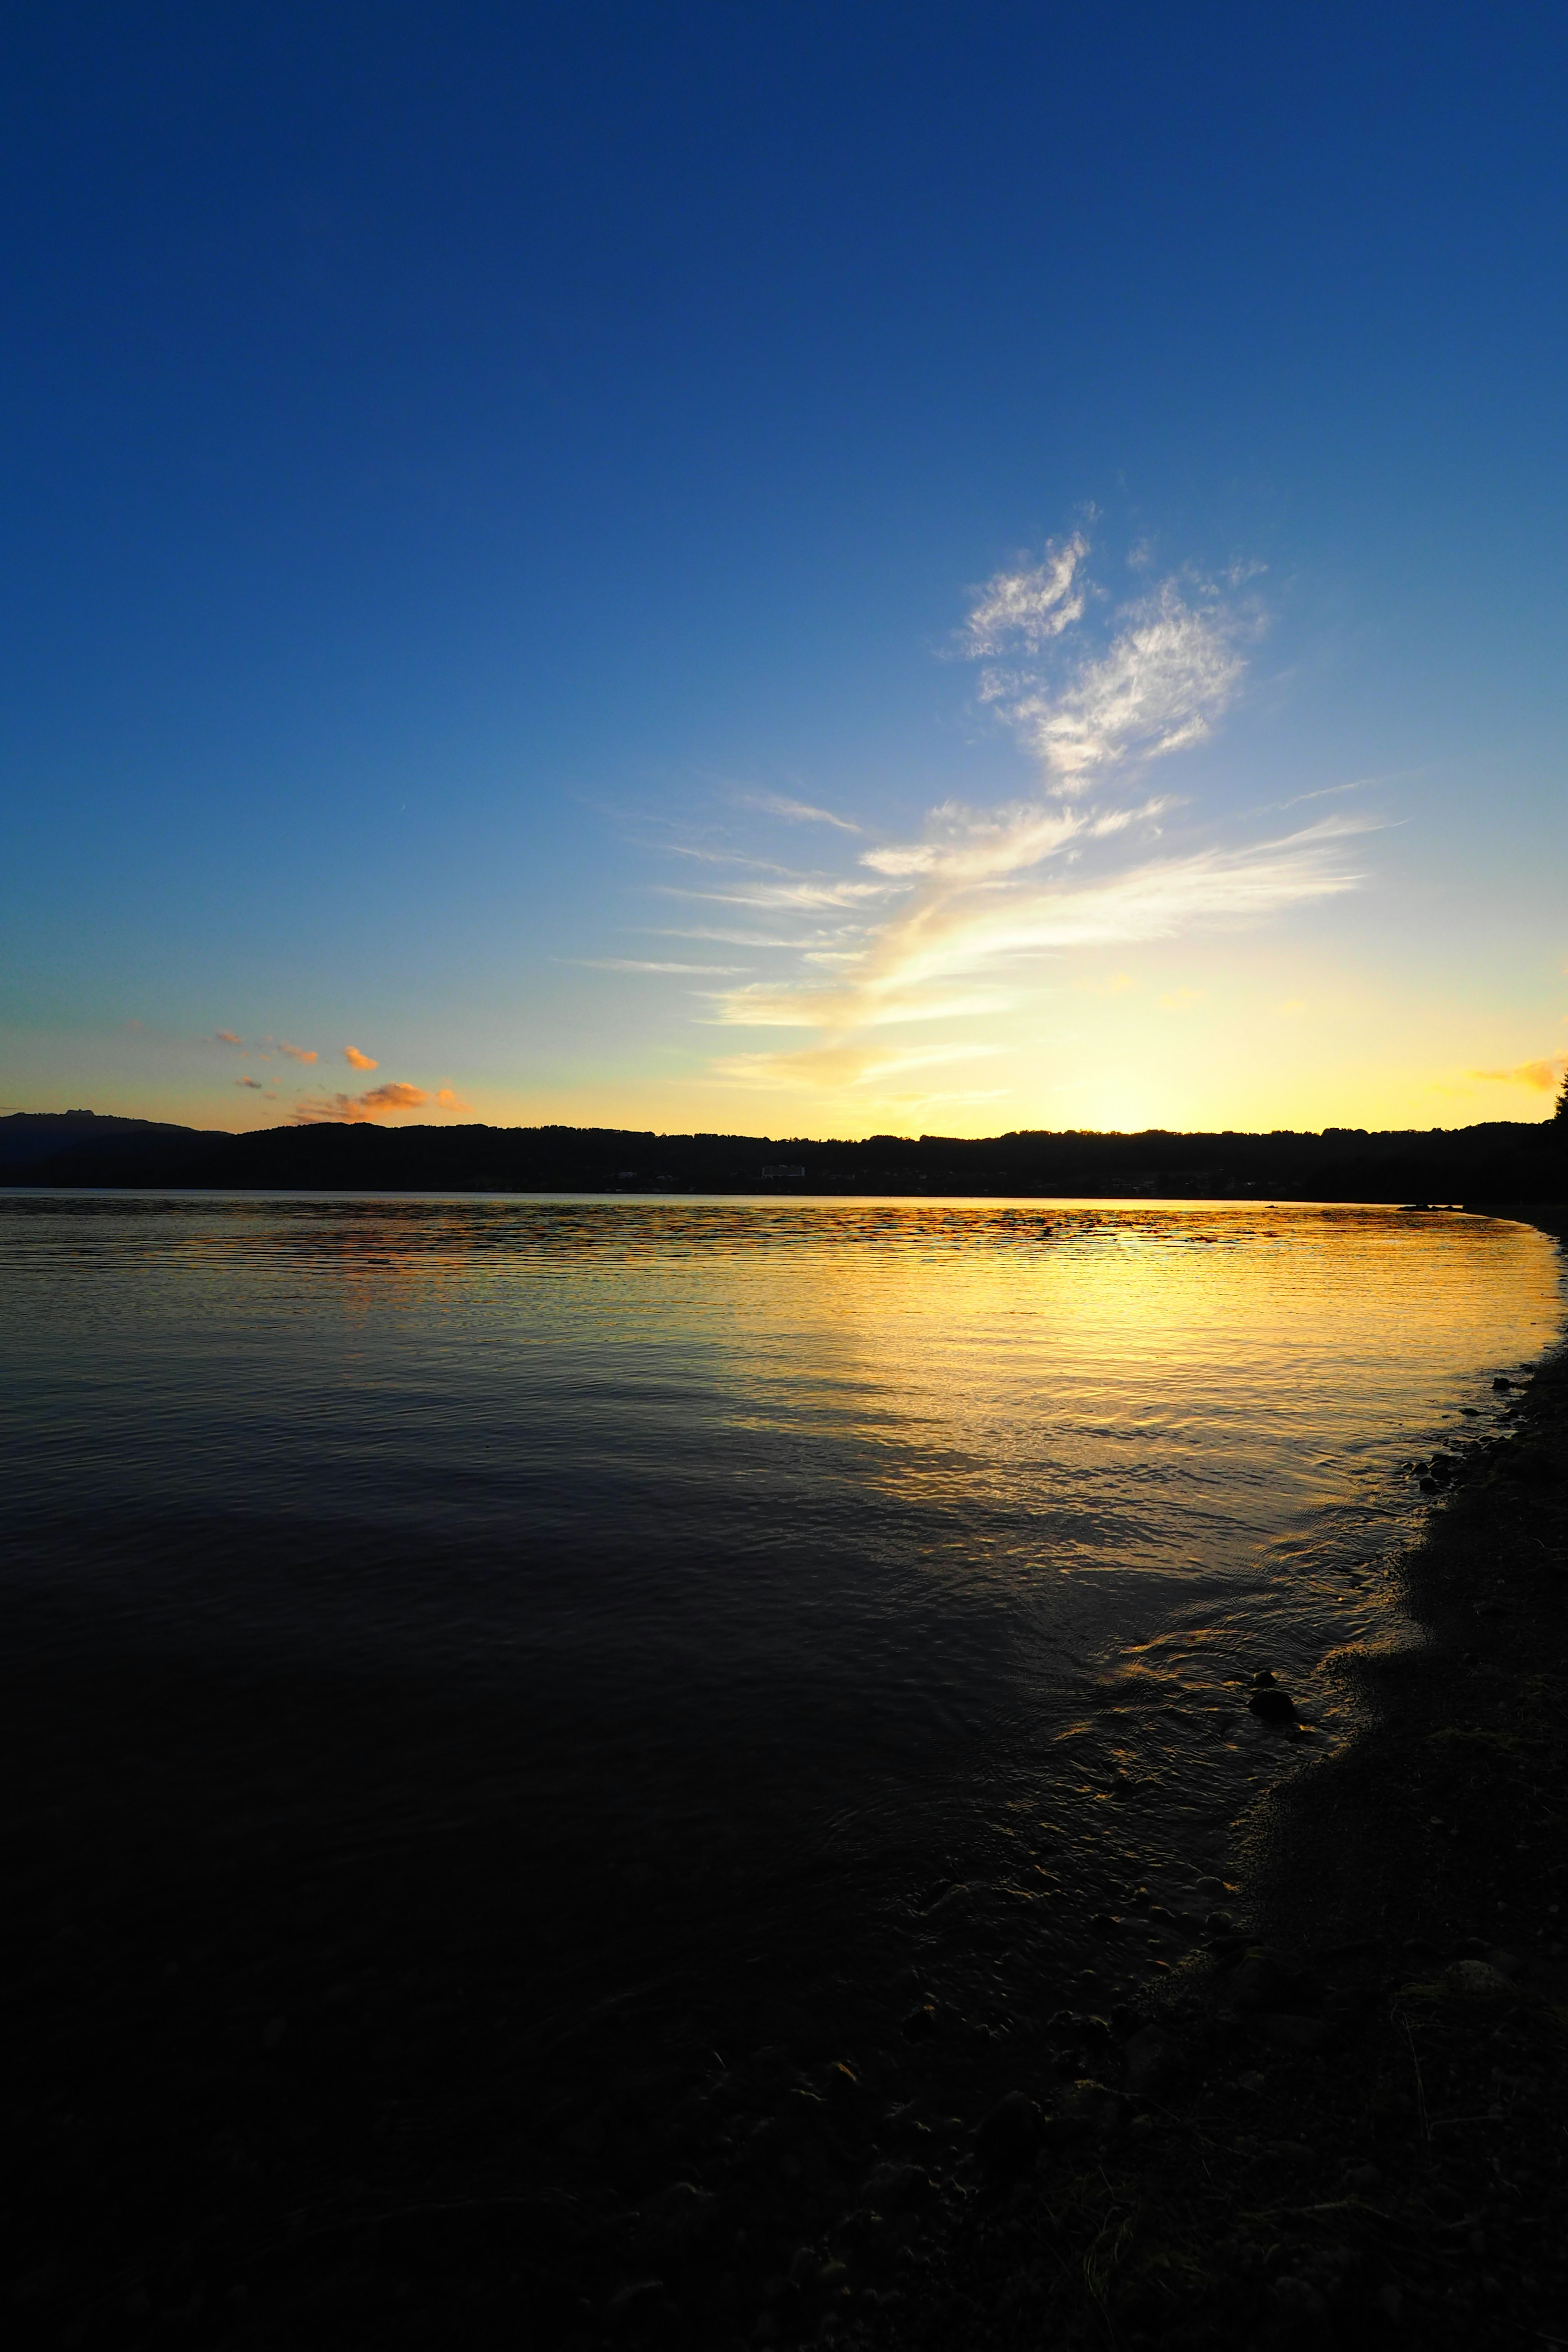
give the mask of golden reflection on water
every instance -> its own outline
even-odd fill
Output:
[[[675,1868],[716,1853],[833,1856],[823,1900],[836,1908],[931,1873],[933,1847],[990,1869],[1047,1807],[1073,1847],[1080,1910],[1168,1866],[1175,1891],[1218,1853],[1237,1795],[1285,1752],[1246,1713],[1236,1685],[1260,1664],[1279,1669],[1330,1735],[1341,1703],[1324,1658],[1389,1620],[1387,1561],[1426,1507],[1401,1458],[1497,1423],[1492,1375],[1515,1371],[1558,1334],[1563,1307],[1557,1247],[1534,1228],[1485,1218],[1255,1203],[460,1199],[91,1201],[0,1200],[0,1402],[11,1438],[10,1578],[68,1600],[71,1640],[112,1620],[116,1638],[500,1686],[520,1736],[542,1724],[537,1835]],[[743,1929],[762,1945],[788,1927],[797,1897],[782,1881],[775,1907],[750,1899]]]
[[[171,1396],[198,1363],[240,1416],[268,1412],[270,1480],[309,1476],[320,1503],[361,1478],[354,1508],[500,1508],[523,1464],[613,1465],[641,1495],[660,1480],[699,1509],[704,1480],[817,1517],[852,1493],[923,1517],[926,1551],[945,1557],[974,1518],[1005,1531],[1009,1574],[1027,1520],[1053,1561],[1152,1569],[1292,1545],[1311,1507],[1342,1507],[1396,1449],[1489,1391],[1491,1372],[1538,1353],[1562,1322],[1560,1257],[1535,1228],[1479,1217],[1265,1203],[447,1199],[122,1202],[15,1203],[0,1228],[12,1287],[29,1288],[65,1354],[91,1329],[109,1353],[94,1378],[108,1419],[152,1413],[147,1385],[120,1394],[110,1374],[115,1331],[164,1355]],[[330,1461],[309,1460],[326,1423],[337,1440]]]

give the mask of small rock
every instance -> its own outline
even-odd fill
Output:
[[[931,2004],[922,2004],[907,2014],[901,2021],[900,2030],[904,2039],[912,2042],[928,2038],[935,2030],[937,2020],[936,2009]]]
[[[1024,2092],[1016,2090],[1005,2095],[982,2121],[975,2133],[975,2152],[984,2170],[1001,2178],[1025,2171],[1034,2161],[1042,2131],[1038,2108]]]
[[[1205,1930],[1211,1935],[1226,1936],[1235,1933],[1236,1924],[1234,1916],[1228,1911],[1222,1908],[1214,1910],[1207,1914],[1204,1922]]]
[[[1511,1995],[1513,1990],[1508,1978],[1488,1961],[1470,1958],[1453,1962],[1443,1972],[1444,1980],[1456,1991],[1468,1996],[1495,1998]]]
[[[1261,1721],[1274,1723],[1292,1721],[1296,1714],[1295,1703],[1285,1691],[1271,1684],[1254,1687],[1247,1702],[1248,1710]]]

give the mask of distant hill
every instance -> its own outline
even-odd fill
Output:
[[[18,1181],[14,1171],[43,1164],[63,1154],[85,1150],[124,1157],[188,1147],[196,1139],[207,1139],[207,1132],[174,1125],[100,1114],[85,1108],[58,1113],[18,1113],[0,1118],[0,1182]],[[223,1141],[237,1139],[223,1134]]]
[[[1234,1197],[1525,1205],[1568,1202],[1568,1122],[1491,1122],[1455,1130],[1230,1133],[1019,1131],[987,1139],[879,1137],[847,1142],[567,1128],[302,1126],[235,1135],[74,1112],[0,1118],[0,1185],[378,1192],[886,1193],[1109,1197]]]

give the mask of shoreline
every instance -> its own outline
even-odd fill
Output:
[[[1424,1639],[1342,1662],[1369,1704],[1369,1718],[1349,1744],[1288,1778],[1236,1824],[1237,1920],[1215,1920],[1207,1949],[1100,2044],[1089,2082],[1025,2086],[1035,2105],[1012,2159],[976,2162],[954,2227],[909,2270],[903,2295],[864,2337],[882,2352],[947,2352],[1049,2343],[1197,2352],[1306,2344],[1330,2326],[1352,2343],[1518,2347],[1568,2338],[1568,1342],[1559,1340],[1521,1391],[1518,1435],[1501,1458],[1432,1510],[1423,1538],[1400,1559],[1404,1613]]]

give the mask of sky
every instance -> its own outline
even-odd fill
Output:
[[[1563,430],[1566,17],[1549,5],[1032,5],[798,0],[111,6],[58,0],[0,30],[3,202],[0,1110],[79,1108],[237,1129],[315,1118],[586,1124],[784,1137],[1089,1128],[1424,1128],[1549,1116],[1568,1047],[1568,504]]]

